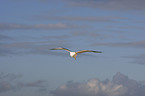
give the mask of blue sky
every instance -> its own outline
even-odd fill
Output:
[[[145,71],[145,37],[145,12],[144,0],[1,0],[0,3],[0,75],[0,94],[4,96],[9,96],[7,95],[16,96],[38,96],[72,96],[73,93],[76,96],[121,96],[119,95],[128,96],[143,96],[145,95],[144,91],[145,87],[144,83],[145,79],[144,75]],[[100,54],[88,53],[79,54],[76,60],[70,57],[68,52],[58,50],[54,51],[49,49],[58,47],[64,47],[74,51],[87,49],[100,51],[104,52]]]

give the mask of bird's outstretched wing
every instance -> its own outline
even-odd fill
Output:
[[[53,48],[49,50],[65,50],[69,52],[71,52],[69,49],[65,48]]]
[[[81,53],[88,52],[101,53],[103,52],[98,51],[86,50],[82,50],[80,51],[75,52],[77,53]]]

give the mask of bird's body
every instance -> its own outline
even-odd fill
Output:
[[[76,59],[77,53],[75,52],[70,52],[70,56]]]
[[[49,50],[65,50],[69,52],[71,57],[75,58],[75,60],[78,53],[90,52],[99,53],[103,53],[99,51],[86,50],[83,50],[75,52],[70,51],[69,49],[63,48],[54,48]]]

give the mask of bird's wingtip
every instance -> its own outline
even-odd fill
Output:
[[[50,48],[52,49],[48,49],[51,50],[55,50],[55,48]]]
[[[93,51],[96,53],[103,53],[100,51]]]

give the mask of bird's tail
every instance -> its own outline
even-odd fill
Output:
[[[72,57],[75,58],[76,61],[76,58],[77,54],[76,54]]]

